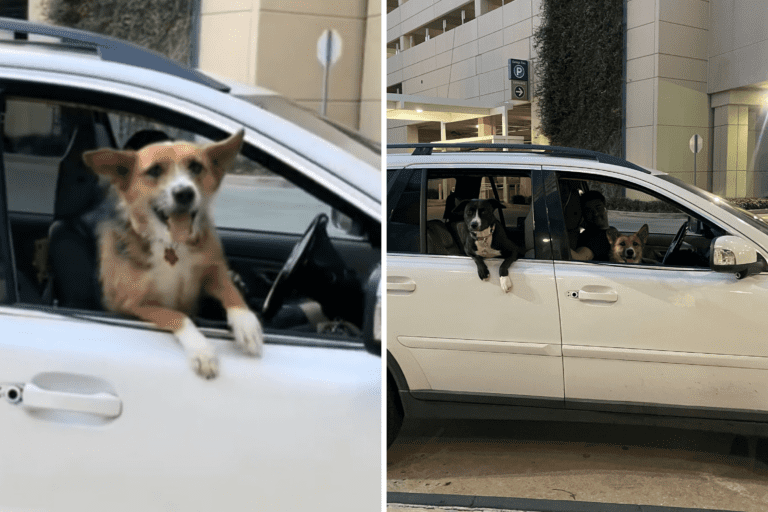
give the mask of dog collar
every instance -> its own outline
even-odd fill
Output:
[[[492,225],[485,230],[481,231],[469,231],[471,237],[476,241],[483,242],[492,236],[496,227]],[[484,236],[479,235],[482,233],[489,233]]]

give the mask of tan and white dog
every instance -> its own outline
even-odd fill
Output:
[[[607,231],[606,235],[611,246],[611,250],[609,256],[609,261],[616,263],[623,263],[638,264],[642,263],[644,248],[649,235],[649,229],[646,223],[636,233],[629,235],[623,235],[611,226]]]
[[[191,367],[202,377],[213,378],[218,374],[218,361],[212,346],[188,317],[196,312],[198,301],[203,291],[220,301],[224,307],[237,344],[246,354],[261,356],[264,334],[259,320],[249,309],[230,277],[222,246],[212,222],[209,208],[226,171],[232,166],[243,142],[243,130],[220,142],[198,145],[188,142],[164,142],[151,144],[137,151],[106,148],[85,152],[82,160],[96,173],[110,179],[116,198],[116,216],[101,221],[99,228],[100,277],[104,307],[108,310],[150,321],[162,329],[173,332],[185,350]]]

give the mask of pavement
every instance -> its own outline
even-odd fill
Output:
[[[440,426],[398,439],[387,452],[388,512],[508,510],[574,512],[680,512],[689,510],[763,512],[768,511],[768,465],[734,452],[734,435],[639,427],[579,425],[534,422],[514,424],[501,422],[476,426]]]

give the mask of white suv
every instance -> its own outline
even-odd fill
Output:
[[[387,290],[388,444],[393,441],[404,417],[518,419],[635,423],[725,431],[748,435],[768,435],[768,320],[768,274],[762,272],[768,256],[768,226],[761,219],[675,177],[599,153],[553,147],[434,144],[389,147],[414,150],[412,154],[388,154],[387,189]],[[503,204],[501,219],[509,237],[520,247],[520,258],[510,266],[512,289],[506,294],[499,285],[499,258],[486,260],[492,276],[481,281],[472,258],[465,255],[457,236],[454,206],[460,199],[495,198]],[[609,224],[627,236],[649,226],[641,264],[573,260],[584,225],[580,198],[589,190],[599,190],[606,199]]]

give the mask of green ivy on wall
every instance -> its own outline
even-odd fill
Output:
[[[623,0],[542,0],[542,21],[533,38],[538,55],[536,63],[536,88],[542,132],[553,145],[583,148],[621,156],[623,36]]]
[[[141,46],[154,50],[184,64],[190,64],[190,54],[192,22],[192,0],[44,0],[43,6],[45,14],[52,24],[95,32],[130,41]]]

